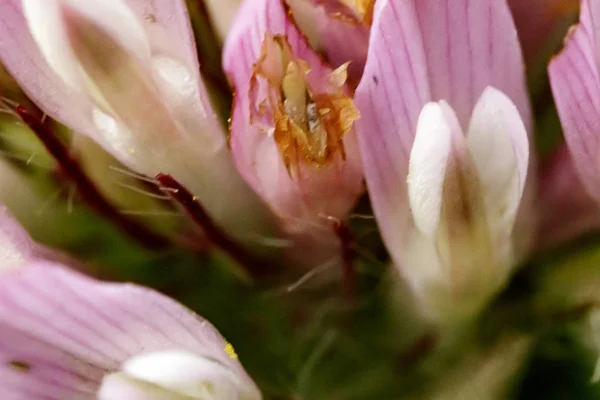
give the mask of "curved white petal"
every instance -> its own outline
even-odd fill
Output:
[[[227,399],[240,396],[249,400],[258,398],[255,386],[249,385],[224,365],[215,360],[197,356],[192,353],[179,351],[163,351],[143,354],[129,360],[123,365],[122,369],[127,375],[140,381],[149,382],[178,394],[189,396],[193,398],[206,398]]]
[[[444,184],[446,177],[449,161],[453,156],[453,135],[462,135],[454,114],[447,104],[443,103],[429,103],[425,105],[419,117],[414,143],[410,156],[408,179],[408,193],[411,210],[416,227],[429,238],[433,238],[436,234],[440,220],[441,209],[443,200]],[[458,132],[453,132],[458,128]]]
[[[156,385],[147,382],[136,380],[124,373],[120,372],[108,375],[103,379],[103,383],[97,395],[97,400],[188,400],[193,400],[188,396],[179,394]]]
[[[511,231],[520,203],[526,181],[529,161],[529,143],[526,129],[516,106],[503,92],[489,86],[483,93],[476,105],[472,115],[467,135],[467,144],[479,176],[486,206],[487,219],[493,232],[494,229]]]

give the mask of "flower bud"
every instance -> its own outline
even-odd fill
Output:
[[[467,133],[463,133],[453,110],[444,101],[426,104],[419,117],[415,139],[410,157],[407,182],[409,203],[416,232],[410,234],[405,252],[406,262],[415,268],[406,273],[426,307],[442,315],[470,314],[505,282],[515,259],[511,236],[524,185],[528,162],[527,134],[515,107],[505,95],[489,87],[476,105]],[[493,162],[489,154],[492,148],[503,157]]]
[[[333,69],[323,62],[308,45],[293,23],[279,0],[262,0],[244,3],[225,47],[224,67],[235,87],[236,98],[231,125],[231,148],[240,173],[276,214],[289,234],[314,237],[312,256],[319,252],[319,248],[325,246],[324,257],[330,258],[330,243],[336,239],[322,237],[333,236],[331,220],[344,220],[363,190],[362,174],[353,125],[360,115],[348,93],[345,84],[347,78],[346,65]]]
[[[356,91],[355,100],[362,117],[355,125],[370,198],[384,240],[395,264],[419,300],[424,312],[435,320],[448,321],[473,315],[501,288],[518,261],[529,249],[527,244],[534,231],[533,223],[516,216],[533,214],[525,197],[529,163],[528,127],[530,114],[524,77],[522,56],[510,12],[505,2],[486,0],[475,3],[463,0],[451,4],[432,0],[378,0],[375,4],[368,56],[363,77]]]
[[[160,173],[169,174],[194,193],[213,218],[222,226],[235,233],[242,231],[255,234],[264,227],[265,213],[260,202],[239,176],[232,162],[223,128],[216,117],[201,79],[192,33],[185,4],[182,0],[164,2],[113,0],[24,0],[11,2],[0,5],[0,29],[3,39],[0,43],[0,57],[22,88],[48,115],[73,129],[94,139],[129,168],[152,177]]]

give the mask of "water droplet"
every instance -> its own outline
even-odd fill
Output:
[[[180,62],[172,58],[164,56],[155,56],[152,61],[154,69],[156,70],[160,77],[164,79],[168,83],[180,94],[186,96],[192,96],[197,90],[197,83],[190,70],[190,69]]]
[[[131,151],[134,149],[131,145],[131,133],[124,127],[119,124],[114,118],[97,108],[93,108],[92,113],[92,119],[94,124],[101,134],[101,140],[111,148],[113,154],[122,161],[130,161],[135,151]]]
[[[21,251],[14,245],[11,242],[11,238],[0,230],[0,247],[1,255],[0,259],[2,262],[1,266],[2,270],[7,270],[21,265],[25,260],[25,258]]]

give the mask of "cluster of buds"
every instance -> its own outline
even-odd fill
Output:
[[[362,195],[367,194],[394,271],[409,286],[421,315],[441,328],[475,317],[509,282],[516,268],[535,250],[535,244],[563,240],[600,225],[600,110],[599,37],[600,0],[583,0],[580,25],[568,37],[565,50],[550,63],[549,74],[569,152],[561,148],[549,179],[540,180],[544,193],[538,193],[536,157],[532,141],[533,123],[526,85],[523,52],[507,0],[244,0],[224,42],[222,67],[234,94],[229,129],[218,117],[202,77],[186,4],[183,0],[1,0],[0,5],[0,60],[34,104],[46,115],[96,142],[136,175],[160,188],[153,196],[170,198],[182,206],[212,242],[254,273],[264,260],[250,246],[258,240],[283,239],[284,249],[269,256],[270,274],[286,269],[305,272],[332,261],[351,280],[354,259],[348,220]],[[49,250],[35,244],[5,211],[0,218],[0,359],[0,394],[9,398],[89,399],[261,399],[262,394],[240,364],[233,349],[209,322],[148,288],[99,282],[74,271]],[[143,230],[136,221],[121,221],[44,122],[20,104],[11,110],[40,137],[67,176],[72,178],[93,207],[124,226],[133,237]],[[549,222],[534,205],[537,198],[545,215],[565,211],[577,216],[576,226]],[[566,181],[581,181],[577,193],[558,194],[559,176],[567,170]]]

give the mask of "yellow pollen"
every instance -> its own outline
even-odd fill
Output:
[[[230,359],[234,360],[238,358],[238,356],[232,344],[228,342],[227,342],[224,349],[227,354],[229,355]]]
[[[281,35],[266,35],[262,46],[261,55],[254,66],[250,91],[256,94],[261,93],[261,99],[252,99],[251,116],[256,119],[267,118],[272,120],[272,127],[263,128],[264,132],[274,139],[286,168],[290,174],[301,163],[323,166],[333,161],[336,156],[345,159],[343,136],[352,129],[354,123],[359,117],[358,111],[345,90],[347,64],[329,72],[324,72],[321,78],[322,84],[312,84],[308,77],[312,67],[303,59],[296,57],[286,37]],[[266,91],[260,92],[259,80],[266,84]],[[270,115],[264,111],[270,111]]]

